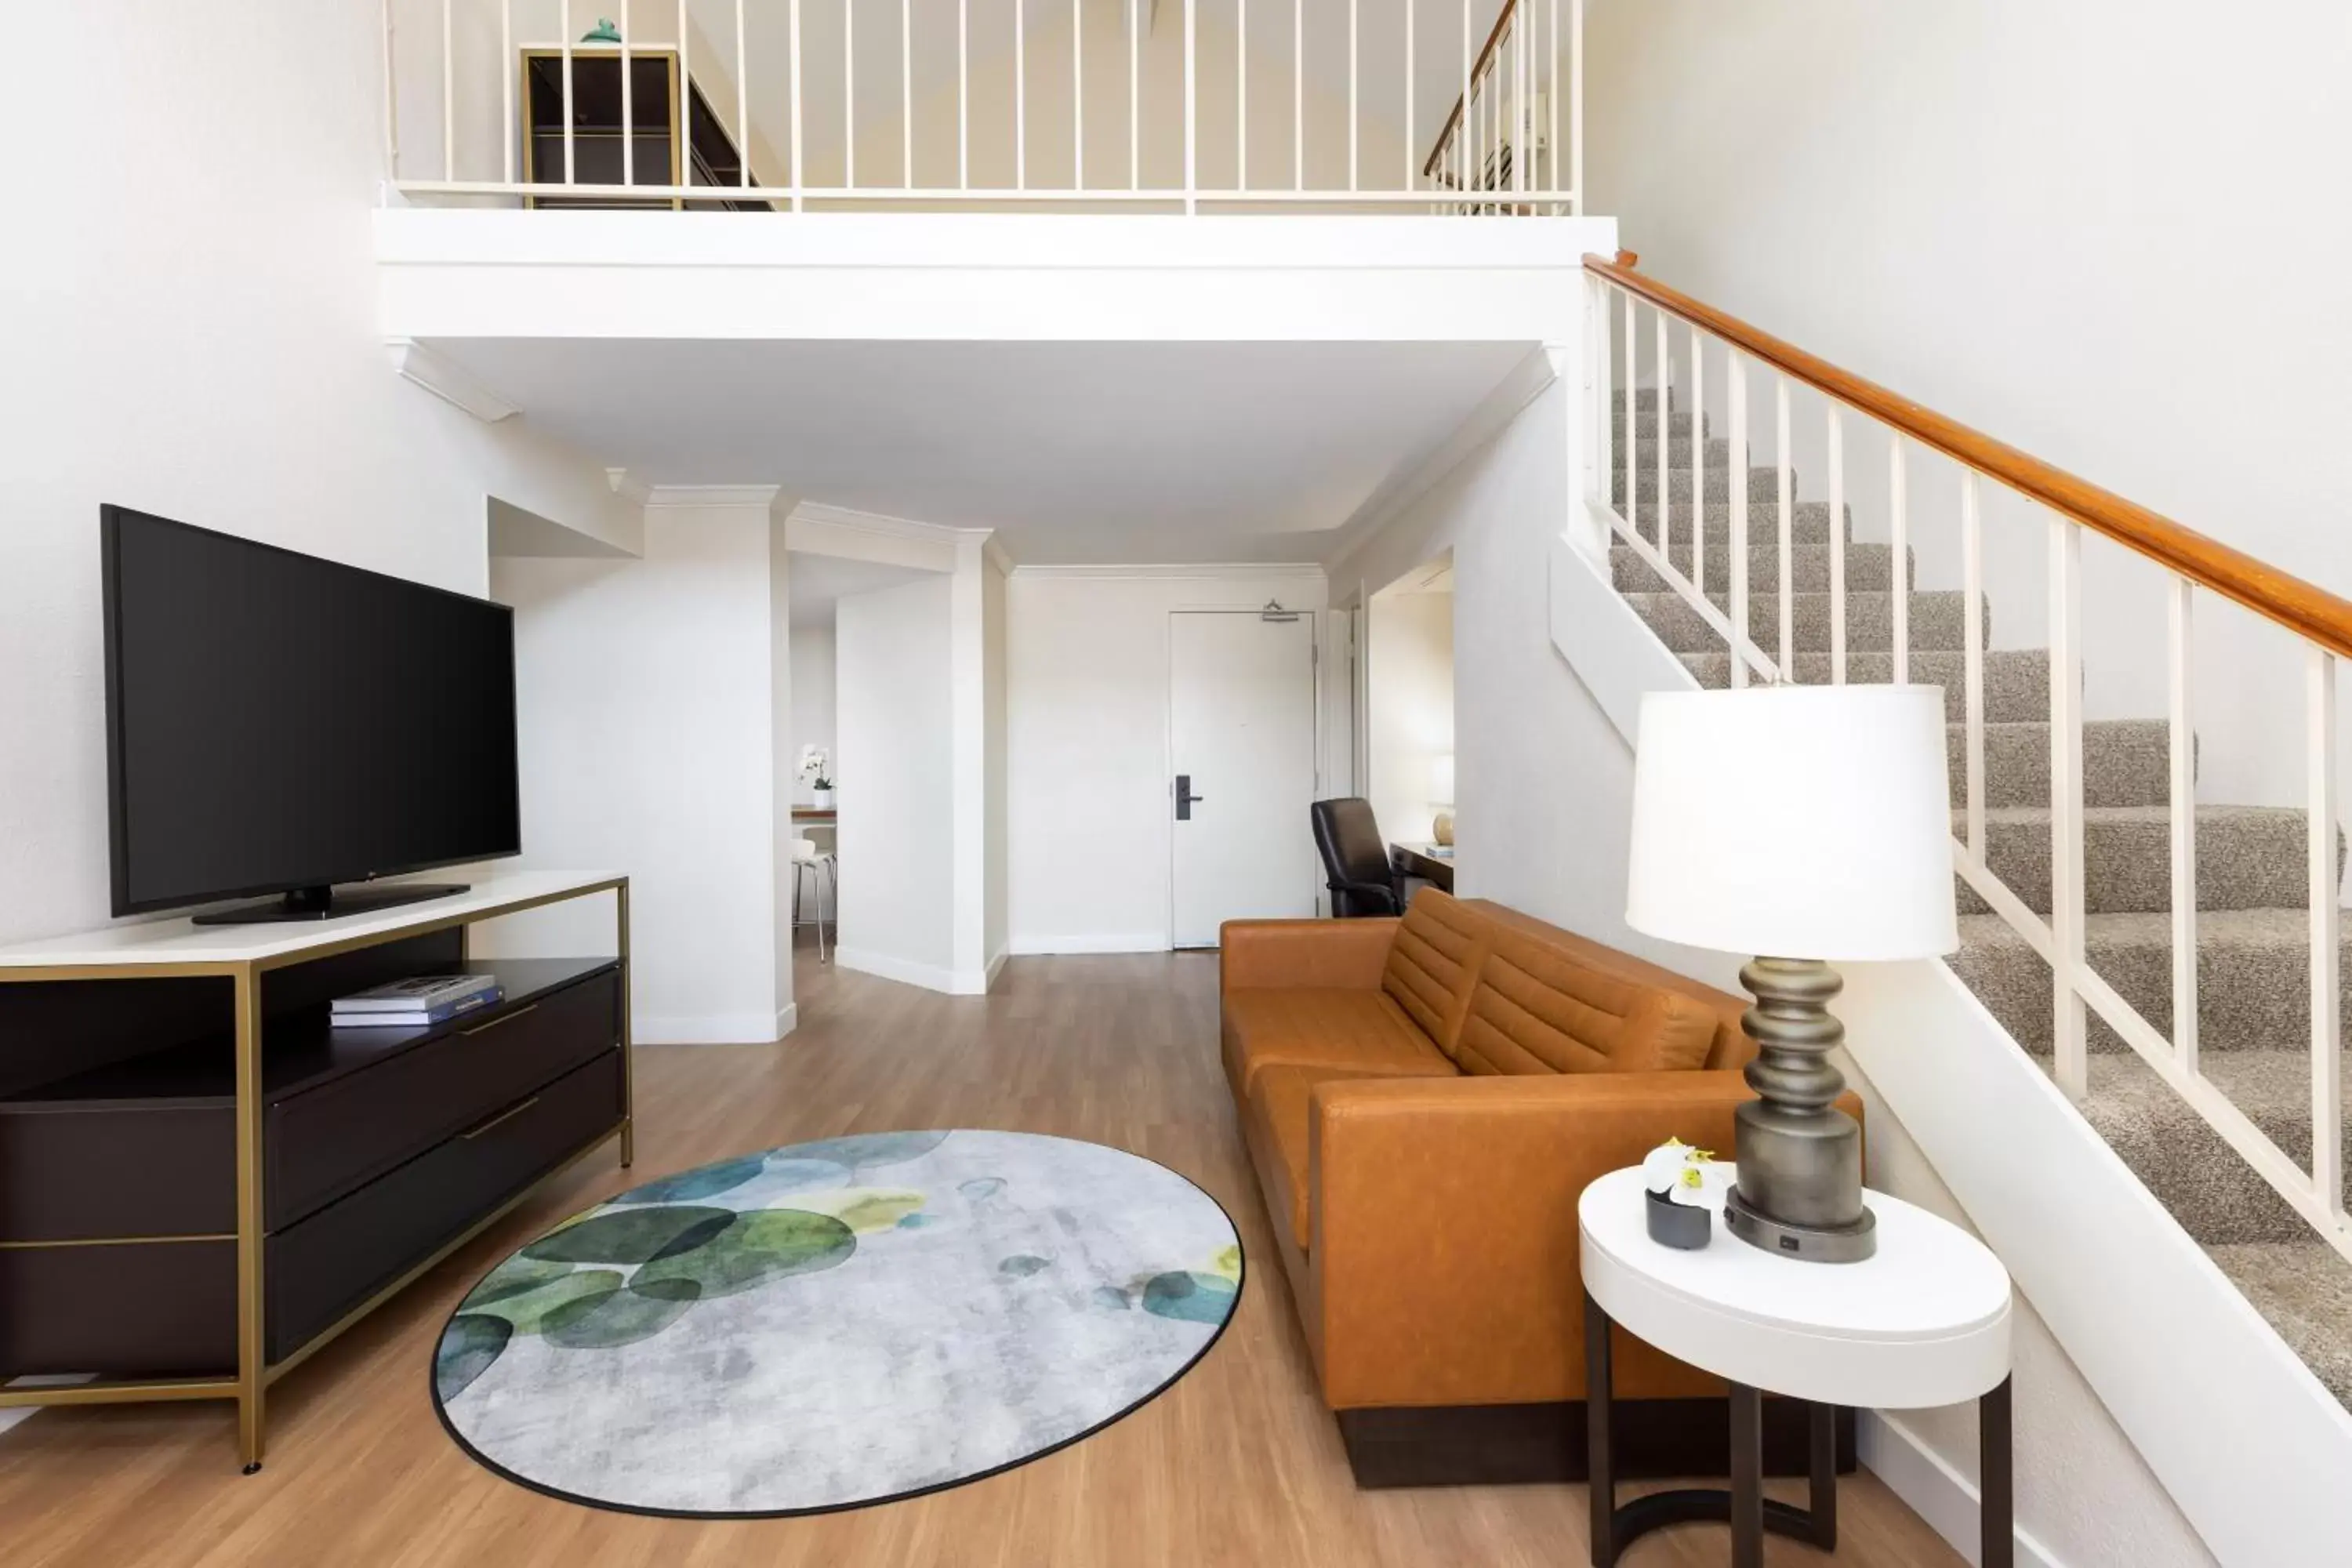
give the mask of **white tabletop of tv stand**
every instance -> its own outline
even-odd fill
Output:
[[[620,873],[519,869],[486,873],[454,870],[413,879],[421,881],[464,880],[467,892],[348,916],[304,921],[198,926],[184,917],[124,923],[0,947],[0,968],[239,963],[267,960],[356,938],[394,935],[404,931],[488,917],[619,882]]]

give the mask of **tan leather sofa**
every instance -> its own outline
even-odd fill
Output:
[[[1222,931],[1223,1060],[1328,1405],[1339,1413],[1360,1480],[1534,1479],[1473,1462],[1459,1475],[1381,1474],[1380,1443],[1434,1442],[1446,1469],[1499,1428],[1465,1420],[1465,1408],[1551,1405],[1584,1398],[1583,1321],[1575,1203],[1586,1184],[1675,1136],[1730,1157],[1734,1108],[1750,1094],[1738,1070],[1755,1051],[1740,1026],[1742,1000],[1493,903],[1423,889],[1402,920],[1230,921]],[[1721,1383],[1620,1335],[1614,1393],[1636,1409],[1643,1401],[1704,1401],[1680,1409],[1702,1441],[1693,1468],[1722,1451]],[[1560,1434],[1557,1474],[1581,1470],[1581,1435]],[[1548,1444],[1562,1423],[1556,1408],[1515,1430]],[[1455,1413],[1452,1425],[1402,1421],[1391,1412]],[[1657,1462],[1674,1471],[1674,1440]]]

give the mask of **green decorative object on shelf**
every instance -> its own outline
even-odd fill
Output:
[[[583,36],[581,41],[584,43],[595,43],[618,44],[622,42],[622,37],[614,24],[610,18],[599,17],[595,26]]]

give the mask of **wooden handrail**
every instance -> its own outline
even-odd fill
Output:
[[[1587,253],[1585,269],[1916,440],[2264,617],[2340,657],[2352,658],[2352,601],[2323,589],[1831,363],[1761,330],[1632,270],[1631,266]]]
[[[1468,75],[1468,81],[1473,90],[1486,73],[1489,60],[1498,47],[1507,26],[1516,13],[1517,0],[1506,0],[1496,21]],[[1466,102],[1459,96],[1456,103],[1436,137],[1420,172],[1429,177],[1440,163],[1446,141],[1465,112]]]

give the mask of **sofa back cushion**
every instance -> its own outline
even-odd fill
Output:
[[[1397,930],[1383,974],[1382,988],[1439,1049],[1458,1062],[1456,1046],[1491,921],[1472,912],[1451,896],[1431,886],[1416,891]]]
[[[1680,1070],[1701,1068],[1709,1056],[1717,1023],[1716,1010],[1692,995],[1608,973],[1539,935],[1496,926],[1486,932],[1486,946],[1454,1055],[1465,1074],[1518,1074]]]
[[[1756,1056],[1756,1045],[1744,1032],[1743,1016],[1749,1001],[1485,899],[1462,900],[1462,908],[1474,916],[1486,918],[1496,931],[1522,933],[1612,979],[1694,999],[1715,1015],[1715,1029],[1706,1057],[1699,1065],[1709,1070],[1740,1068]]]

